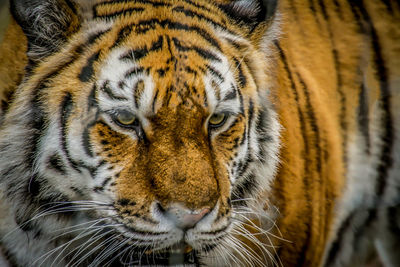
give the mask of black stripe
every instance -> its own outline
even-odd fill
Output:
[[[390,90],[388,84],[388,74],[382,52],[381,45],[379,41],[379,37],[369,15],[365,9],[364,4],[362,0],[354,1],[354,5],[351,5],[353,13],[358,23],[360,31],[370,35],[373,57],[376,69],[376,78],[379,82],[380,90],[380,99],[379,99],[382,117],[381,116],[382,141],[379,165],[377,168],[378,174],[375,186],[375,202],[378,209],[380,205],[387,186],[388,173],[393,164],[393,160],[392,155],[394,143],[394,130],[392,124],[393,120],[390,108]],[[368,216],[362,227],[356,232],[355,242],[358,242],[358,238],[363,236],[365,232],[377,217],[377,209],[368,210]],[[366,21],[367,27],[364,25]]]
[[[318,0],[318,3],[321,9],[324,19],[326,19],[327,21],[328,17],[328,16],[326,8],[324,1],[325,0]]]
[[[138,80],[140,81],[137,81],[135,85],[133,90],[134,94],[134,99],[135,107],[139,108],[139,102],[141,95],[144,92],[142,91],[138,92],[140,91],[138,89],[141,84],[144,88],[145,85],[143,80]]]
[[[347,168],[347,138],[348,140],[347,133],[348,125],[346,119],[347,114],[346,101],[346,96],[344,92],[343,91],[343,83],[340,65],[339,61],[339,57],[337,49],[334,46],[333,40],[334,40],[332,36],[331,38],[333,47],[332,52],[334,60],[334,64],[336,73],[337,85],[337,91],[339,95],[340,99],[340,109],[339,120],[342,131],[342,139],[343,137],[342,150],[344,151],[343,156],[343,161],[345,169]],[[330,29],[330,34],[332,34],[331,30]]]
[[[379,202],[380,198],[384,193],[386,187],[388,172],[393,163],[392,153],[394,141],[394,137],[393,120],[390,108],[390,99],[391,97],[388,82],[388,73],[382,53],[379,37],[369,15],[365,9],[365,5],[363,0],[356,0],[354,3],[361,15],[363,20],[367,22],[368,27],[371,38],[371,42],[376,70],[376,78],[379,82],[380,88],[380,106],[382,110],[381,127],[383,134],[382,138],[383,142],[381,151],[380,162],[378,166],[378,177],[375,191]],[[362,30],[367,31],[360,22],[360,26]],[[353,12],[356,16],[357,10],[353,9]]]
[[[315,148],[317,152],[316,161],[317,159],[317,168],[318,174],[321,174],[322,166],[322,153],[320,143],[321,141],[319,129],[317,123],[316,117],[314,112],[312,106],[310,99],[309,91],[304,81],[299,73],[297,73],[298,78],[303,88],[305,96],[306,102],[307,114],[309,118],[309,120],[310,126],[315,136]]]
[[[392,1],[390,0],[382,0],[382,2],[385,6],[386,10],[387,11],[391,14],[393,14],[393,10],[394,10],[392,5]],[[399,4],[399,1],[397,0],[397,4]]]
[[[142,67],[133,67],[132,69],[128,70],[124,76],[125,78],[126,79],[136,76],[143,73],[144,72],[144,68]]]
[[[322,190],[322,176],[321,178],[322,170],[322,153],[320,144],[321,140],[319,130],[314,112],[311,104],[309,92],[307,87],[304,81],[298,72],[297,74],[299,81],[303,88],[304,93],[306,102],[306,111],[308,118],[309,124],[314,135],[314,145],[317,155],[313,157],[316,161],[317,172],[318,172],[317,176],[312,178],[317,180],[320,185],[320,189]],[[305,262],[305,258],[308,247],[308,243],[311,236],[307,236],[308,242],[304,244],[301,254],[301,260],[299,261],[297,266],[303,266]],[[306,172],[309,173],[309,167],[311,163],[311,158],[308,159],[306,165],[307,167]],[[308,197],[310,202],[312,197]],[[325,192],[320,191],[321,195]],[[320,208],[323,208],[321,203]],[[305,156],[308,157],[309,153]],[[320,217],[319,220],[323,220]],[[324,234],[323,232],[319,234]],[[308,176],[307,173],[305,176]],[[308,178],[306,177],[305,180]]]
[[[100,88],[109,98],[113,100],[124,101],[128,100],[127,98],[120,96],[115,95],[110,87],[110,84],[108,80],[107,81],[103,83],[102,87]]]
[[[297,105],[297,111],[299,115],[300,128],[302,137],[304,144],[304,164],[305,176],[303,180],[305,189],[304,190],[307,204],[310,205],[311,201],[311,196],[306,192],[309,192],[308,188],[310,187],[308,179],[309,168],[308,161],[310,146],[306,132],[306,128],[304,115],[300,107],[299,96],[297,90],[297,88],[290,70],[286,56],[284,52],[280,46],[279,42],[274,42],[277,48],[285,70],[288,76],[291,85],[290,87],[294,96],[295,101]],[[311,222],[306,224],[307,228],[304,234],[306,237],[306,239],[302,246],[296,266],[303,266],[305,262],[306,251],[307,251],[311,236],[310,237],[311,231]],[[308,209],[312,211],[309,206]]]
[[[99,14],[97,8],[97,7],[93,10],[95,10],[93,18],[94,16],[95,20],[96,18],[105,19],[115,19],[116,17],[125,16],[129,16],[135,13],[140,13],[146,10],[145,9],[145,8],[140,7],[136,7],[126,8],[122,10],[117,11],[103,14]]]
[[[189,4],[197,8],[198,9],[200,9],[206,11],[208,13],[212,13],[212,10],[209,8],[203,5],[201,5],[190,0],[182,0],[185,2],[188,4]]]
[[[186,66],[185,69],[186,72],[195,75],[193,76],[197,76],[197,71],[190,67],[191,66]]]
[[[225,80],[222,74],[217,70],[211,66],[210,65],[206,65],[206,69],[219,80],[220,83],[223,83]]]
[[[339,120],[341,128],[341,135],[343,140],[342,143],[342,150],[346,152],[347,144],[347,128],[348,128],[346,120],[347,111],[346,104],[346,96],[343,91],[343,81],[340,66],[338,50],[336,50],[335,39],[333,35],[332,26],[330,23],[330,17],[326,10],[325,3],[321,0],[319,0],[319,4],[321,8],[324,18],[327,22],[327,27],[330,41],[332,48],[332,54],[334,62],[334,66],[336,74],[336,86],[340,101],[340,109]],[[347,169],[347,153],[343,153],[343,158],[344,168]],[[335,8],[339,7],[337,2],[335,0]],[[340,14],[342,12],[338,11]]]
[[[265,163],[267,151],[265,149],[264,143],[267,142],[272,142],[273,139],[268,130],[267,118],[268,118],[267,114],[268,112],[266,108],[262,106],[257,117],[256,125],[256,129],[258,133],[258,137],[257,138],[259,145],[259,152],[258,157],[261,163]]]
[[[66,173],[66,169],[64,163],[61,158],[58,154],[54,154],[50,156],[48,160],[48,167],[53,169],[59,172],[60,174],[65,175]]]
[[[237,91],[239,95],[240,107],[240,113],[243,114],[244,114],[244,103],[243,96],[240,89],[237,90]]]
[[[232,193],[232,200],[237,200],[233,202],[233,206],[236,206],[241,207],[246,206],[246,201],[241,199],[244,199],[250,195],[257,189],[258,185],[256,181],[255,175],[252,172],[243,182],[237,185],[234,189]]]
[[[250,131],[252,128],[254,116],[255,109],[254,108],[254,104],[252,99],[249,100],[248,117],[248,130],[247,134],[250,139]]]
[[[367,90],[364,83],[363,82],[360,89],[359,98],[359,103],[358,114],[357,118],[360,131],[363,136],[365,140],[366,150],[365,152],[369,154],[370,152],[370,143],[369,122],[369,112],[368,99],[368,95]]]
[[[45,112],[42,109],[42,103],[40,100],[41,91],[47,88],[49,81],[56,76],[63,70],[69,66],[81,56],[84,49],[94,40],[106,33],[107,32],[100,32],[90,37],[86,43],[76,46],[73,51],[71,58],[66,62],[55,69],[38,82],[38,83],[32,92],[33,97],[31,103],[31,115],[32,127],[35,131],[32,137],[32,143],[33,145],[30,153],[27,153],[27,161],[30,166],[34,165],[33,164],[33,160],[36,158],[36,154],[41,137],[41,136],[45,129],[46,125],[47,118],[44,117]]]
[[[128,10],[132,10],[132,13],[135,12],[141,12],[145,11],[145,8],[141,7],[134,7],[126,8],[123,10],[117,11],[113,13],[111,13],[99,14],[98,10],[99,8],[103,8],[108,11],[113,9],[107,8],[107,6],[115,7],[115,4],[122,3],[133,3],[132,0],[114,0],[110,2],[102,2],[97,4],[93,6],[93,12],[94,18],[113,18],[117,16],[129,14],[130,15],[131,13],[124,13],[124,10]],[[171,5],[170,3],[162,2],[155,2],[143,0],[135,0],[134,4],[135,3],[150,5],[156,7],[162,6],[166,7],[170,7]]]
[[[383,133],[382,140],[384,141],[382,145],[381,159],[378,168],[379,175],[376,190],[377,196],[382,196],[384,192],[387,183],[388,171],[392,167],[393,161],[392,154],[394,142],[394,133],[392,121],[393,121],[390,106],[391,108],[390,101],[391,96],[388,84],[388,77],[387,72],[380,45],[378,36],[373,25],[371,25],[371,38],[373,46],[376,68],[377,66],[377,79],[380,85],[380,104],[383,112],[381,122]]]
[[[27,154],[27,161],[30,166],[33,166],[33,161],[36,157],[36,152],[38,148],[41,137],[44,132],[46,125],[47,118],[44,117],[45,112],[42,109],[42,103],[40,99],[42,91],[48,88],[48,82],[57,75],[63,70],[72,64],[79,56],[82,52],[85,46],[84,44],[76,47],[71,59],[54,70],[38,82],[38,83],[32,92],[33,97],[31,103],[31,117],[32,127],[35,131],[32,137],[32,142],[33,146],[31,152]]]
[[[199,56],[207,60],[218,61],[220,62],[222,60],[219,58],[211,52],[200,47],[192,45],[190,46],[186,46],[182,44],[181,43],[177,38],[173,37],[172,39],[177,50],[185,52],[186,51],[192,51],[196,52]]]
[[[338,0],[333,0],[335,14],[339,17],[340,20],[343,20],[343,12],[341,12],[341,8],[339,3]]]
[[[36,157],[36,155],[42,135],[45,131],[47,118],[44,117],[44,113],[42,109],[40,99],[39,92],[45,89],[47,87],[43,84],[40,84],[40,86],[34,90],[34,97],[31,103],[31,115],[32,129],[34,129],[34,132],[32,136],[32,143],[33,145],[31,151],[27,155],[27,161],[28,165],[33,167],[33,162]]]
[[[125,40],[131,33],[134,27],[135,31],[135,34],[139,35],[147,33],[150,30],[155,30],[157,25],[166,28],[173,30],[181,30],[189,32],[195,32],[200,36],[207,42],[220,51],[221,49],[219,43],[216,39],[212,38],[212,34],[208,32],[204,29],[197,26],[189,25],[167,19],[165,20],[153,19],[148,20],[144,20],[140,21],[136,24],[132,25],[128,25],[122,28],[119,33],[116,41],[114,47]]]
[[[235,68],[238,72],[238,79],[239,83],[242,88],[246,86],[247,82],[247,79],[243,72],[242,65],[240,61],[236,58],[234,57],[233,59],[235,63]]]
[[[317,14],[314,2],[313,0],[308,0],[308,5],[310,9],[314,16]]]
[[[168,29],[175,30],[182,30],[192,32],[194,32],[201,36],[206,41],[216,48],[220,51],[221,51],[221,49],[219,43],[216,39],[212,38],[212,34],[208,32],[204,29],[197,26],[183,24],[178,22],[173,22],[169,20],[164,20],[159,22],[160,25],[164,27],[168,27]]]
[[[90,93],[88,97],[88,105],[87,109],[88,111],[92,109],[90,108],[94,108],[98,107],[98,104],[96,96],[97,92],[97,88],[95,84],[94,84]]]
[[[139,61],[142,58],[146,56],[148,53],[148,52],[147,48],[136,48],[138,49],[130,50],[125,54],[120,57],[120,60]]]
[[[106,29],[108,30],[100,31],[98,32],[89,37],[87,42],[86,45],[91,45],[93,44],[104,35],[112,30],[110,29]]]
[[[329,252],[327,257],[325,263],[330,263],[328,264],[335,265],[332,263],[334,263],[342,247],[342,242],[345,237],[346,237],[354,217],[356,213],[354,212],[348,215],[346,219],[342,222],[340,227],[337,233],[336,237],[329,250]]]
[[[151,45],[149,51],[158,51],[162,49],[163,44],[163,40],[164,40],[163,36],[159,36],[157,41],[154,41]]]
[[[156,104],[159,91],[157,90],[153,99],[152,106],[152,111],[155,112],[155,106]]]
[[[125,41],[126,38],[130,36],[130,35],[133,30],[133,26],[135,25],[128,25],[120,29],[117,35],[117,37],[112,46],[113,49]]]
[[[93,157],[94,155],[92,149],[90,138],[90,134],[89,132],[92,127],[96,124],[96,120],[94,120],[86,127],[85,128],[82,134],[82,144],[85,152],[89,157]]]
[[[70,155],[67,141],[68,129],[67,131],[68,125],[68,120],[72,112],[73,106],[72,94],[68,93],[64,96],[64,99],[61,104],[60,124],[61,130],[61,144],[63,151],[65,154],[68,161],[72,168],[76,170],[77,172],[81,173],[81,171],[78,167],[78,163],[73,160]]]
[[[230,90],[224,97],[223,100],[226,101],[232,100],[237,98],[237,91],[235,87],[233,85],[231,88],[231,92]]]
[[[65,0],[65,1],[67,5],[70,9],[72,12],[72,13],[77,15],[78,13],[78,12],[74,3],[69,0]]]
[[[79,77],[79,80],[83,82],[87,82],[90,81],[93,76],[94,70],[93,71],[93,66],[94,62],[98,60],[100,53],[101,52],[97,52],[91,56],[87,61],[87,63],[82,69],[78,77]]]
[[[219,27],[224,29],[227,32],[231,34],[235,34],[234,33],[227,29],[225,25],[221,24],[210,18],[202,14],[200,14],[192,10],[185,9],[184,7],[178,6],[173,9],[174,12],[177,12],[182,13],[188,17],[193,18],[197,18],[197,19],[205,21],[215,27]]]
[[[168,7],[172,6],[172,4],[162,1],[141,0],[134,0],[134,3],[137,3],[149,5],[156,7]],[[133,3],[133,1],[131,0],[114,0],[110,2],[104,2],[97,4],[97,6],[104,5],[104,6],[108,5],[113,6],[116,4],[121,3]]]

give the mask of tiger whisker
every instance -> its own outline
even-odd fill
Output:
[[[111,255],[114,252],[109,252],[113,250],[108,249],[113,246],[113,244],[120,242],[118,240],[118,238],[123,235],[121,234],[118,235],[109,237],[111,238],[107,239],[106,243],[108,243],[108,245],[102,249],[102,251],[97,255],[96,255],[95,259],[91,262],[89,266],[97,266]]]
[[[54,248],[42,255],[33,262],[32,261],[32,265],[35,265],[40,259],[41,261],[40,266],[53,254],[64,247],[66,247],[73,242],[81,238],[83,238],[91,234],[92,234],[97,230],[94,230],[83,233],[82,233],[71,240],[58,246]]]
[[[78,247],[70,251],[62,260],[66,257],[72,254],[74,254],[72,258],[69,261],[70,264],[73,263],[76,258],[81,255],[82,252],[89,248],[99,240],[105,236],[109,235],[109,234],[115,230],[109,228],[104,232],[99,235],[98,234],[99,232],[97,232],[90,238],[85,242]],[[85,257],[80,258],[86,258],[96,251],[99,246],[97,244],[90,252],[86,252],[86,253]],[[100,231],[101,232],[102,228]]]

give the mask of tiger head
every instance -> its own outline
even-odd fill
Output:
[[[51,235],[42,220],[50,221],[52,229],[88,222],[85,238],[98,236],[102,243],[101,249],[90,249],[87,256],[100,262],[114,256],[129,255],[128,261],[160,264],[166,253],[171,257],[183,253],[184,263],[194,258],[204,263],[240,259],[240,248],[251,247],[239,237],[250,233],[244,226],[260,215],[272,220],[274,215],[263,210],[268,209],[268,191],[276,169],[279,146],[279,124],[270,101],[269,90],[274,84],[270,46],[277,34],[278,15],[275,11],[275,1],[246,1],[160,0],[134,1],[32,1],[11,1],[13,15],[28,40],[27,53],[29,58],[24,79],[6,116],[2,128],[1,145],[17,159],[12,164],[0,163],[4,170],[11,170],[2,178],[4,183],[16,183],[27,186],[15,186],[14,200],[17,223],[29,222],[44,235]],[[38,207],[43,217],[34,220]]]

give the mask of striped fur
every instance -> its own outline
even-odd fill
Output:
[[[362,266],[377,257],[386,266],[399,266],[400,197],[400,43],[400,7],[396,1],[344,1],[339,0],[301,1],[146,0],[90,1],[46,0],[42,1],[10,1],[13,18],[0,50],[0,214],[0,249],[9,262],[18,266],[59,266],[156,265],[183,264],[199,266]],[[189,213],[196,214],[206,214],[198,223],[188,226],[180,220]],[[225,118],[218,126],[210,123],[213,114],[224,114]],[[132,116],[136,119],[127,126],[118,119]]]

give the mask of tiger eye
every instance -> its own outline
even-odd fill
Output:
[[[119,124],[124,125],[130,125],[134,124],[136,120],[136,116],[132,113],[128,111],[121,111],[116,115],[116,119]]]
[[[214,114],[210,117],[209,122],[209,126],[212,127],[218,127],[222,125],[225,122],[227,115],[223,113],[217,113],[219,114]]]

